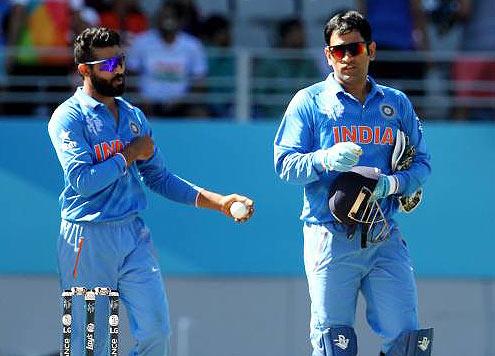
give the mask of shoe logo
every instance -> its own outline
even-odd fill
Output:
[[[339,334],[338,337],[338,339],[334,339],[335,345],[343,350],[346,350],[348,346],[349,342],[349,339],[346,339],[344,335]]]
[[[423,351],[426,351],[428,349],[430,342],[430,341],[427,337],[423,337],[421,341],[420,339],[418,342],[418,348]]]
[[[151,272],[158,272],[159,270],[160,269],[156,267],[152,267],[151,270]]]

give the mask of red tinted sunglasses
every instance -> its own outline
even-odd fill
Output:
[[[120,55],[109,58],[87,62],[82,63],[84,64],[92,65],[96,64],[100,64],[100,70],[102,71],[113,72],[119,65],[123,66],[125,63],[125,56],[123,55]]]
[[[338,45],[334,46],[328,46],[329,51],[334,58],[339,61],[343,59],[346,53],[350,56],[356,56],[368,52],[368,46],[371,42],[360,41],[362,42],[356,42],[345,44]]]

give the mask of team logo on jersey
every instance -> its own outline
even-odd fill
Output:
[[[95,135],[99,135],[97,134],[102,131],[103,123],[101,119],[95,116],[93,117],[89,116],[87,117],[86,118],[86,124],[88,131],[89,131]]]
[[[395,114],[395,109],[390,105],[386,104],[382,104],[380,107],[380,111],[383,117],[384,116],[386,118],[390,118],[394,116]]]
[[[129,123],[131,124],[129,124],[131,132],[135,135],[139,135],[140,130],[138,125],[136,123],[132,122]]]

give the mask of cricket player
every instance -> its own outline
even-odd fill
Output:
[[[274,141],[274,168],[282,180],[305,187],[302,214],[304,242],[304,260],[311,301],[311,340],[314,356],[357,356],[356,335],[353,328],[358,291],[362,293],[366,301],[366,314],[369,325],[383,340],[381,355],[392,356],[407,356],[430,355],[432,329],[419,329],[416,286],[407,245],[393,217],[401,204],[399,198],[410,195],[423,185],[430,173],[430,158],[424,140],[422,126],[409,100],[402,92],[376,83],[368,74],[368,66],[377,53],[369,22],[356,10],[336,14],[324,26],[325,56],[333,71],[325,80],[301,90],[293,97],[283,117]],[[374,211],[370,219],[357,219],[357,211]],[[367,349],[362,355],[372,355]],[[410,155],[406,158],[402,157],[406,151]]]
[[[83,79],[83,86],[77,89],[74,95],[56,109],[48,125],[49,134],[63,170],[65,185],[60,197],[62,222],[58,244],[58,262],[62,290],[81,285],[89,289],[99,286],[117,289],[128,312],[131,332],[136,340],[132,355],[166,356],[168,352],[170,327],[166,294],[158,262],[153,253],[153,244],[149,230],[138,214],[147,206],[143,184],[168,199],[193,206],[217,210],[232,218],[229,209],[236,200],[248,206],[248,213],[239,222],[247,221],[253,213],[253,201],[244,196],[233,194],[224,196],[198,187],[168,171],[159,148],[155,144],[149,123],[141,110],[120,97],[125,90],[125,58],[118,33],[104,28],[91,28],[83,31],[75,40],[74,53],[78,71]],[[107,303],[96,301],[96,355],[108,354]],[[83,308],[73,308],[73,334],[72,351],[75,356],[84,354],[83,340],[84,312]]]

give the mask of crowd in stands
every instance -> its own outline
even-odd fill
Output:
[[[79,84],[72,57],[71,44],[75,36],[88,26],[103,26],[119,31],[126,45],[126,67],[130,77],[128,93],[148,115],[159,117],[233,118],[236,114],[236,88],[239,65],[237,49],[243,46],[233,40],[235,15],[227,13],[204,13],[193,0],[0,0],[0,98],[0,115],[46,115]],[[427,56],[417,55],[407,59],[407,53],[423,54],[434,49],[437,43],[431,43],[429,31],[436,31],[437,39],[456,31],[460,33],[457,48],[462,54],[441,71],[446,79],[454,79],[454,84],[445,89],[451,96],[455,105],[451,105],[447,115],[455,119],[495,120],[495,20],[495,7],[482,0],[432,0],[426,9],[422,0],[356,0],[353,7],[363,12],[371,22],[379,51],[399,51],[406,54],[404,61],[384,56],[371,64],[370,74],[382,82],[400,88],[419,102],[425,95],[424,80],[434,64]],[[289,18],[278,19],[272,29],[271,51],[254,51],[250,58],[250,117],[261,120],[280,118],[289,98],[299,89],[324,78],[329,72],[328,66],[308,48],[306,23],[298,13]],[[29,91],[36,93],[42,90],[45,96],[28,95]],[[72,78],[64,81],[49,80],[56,77]],[[483,51],[493,51],[487,56]]]

